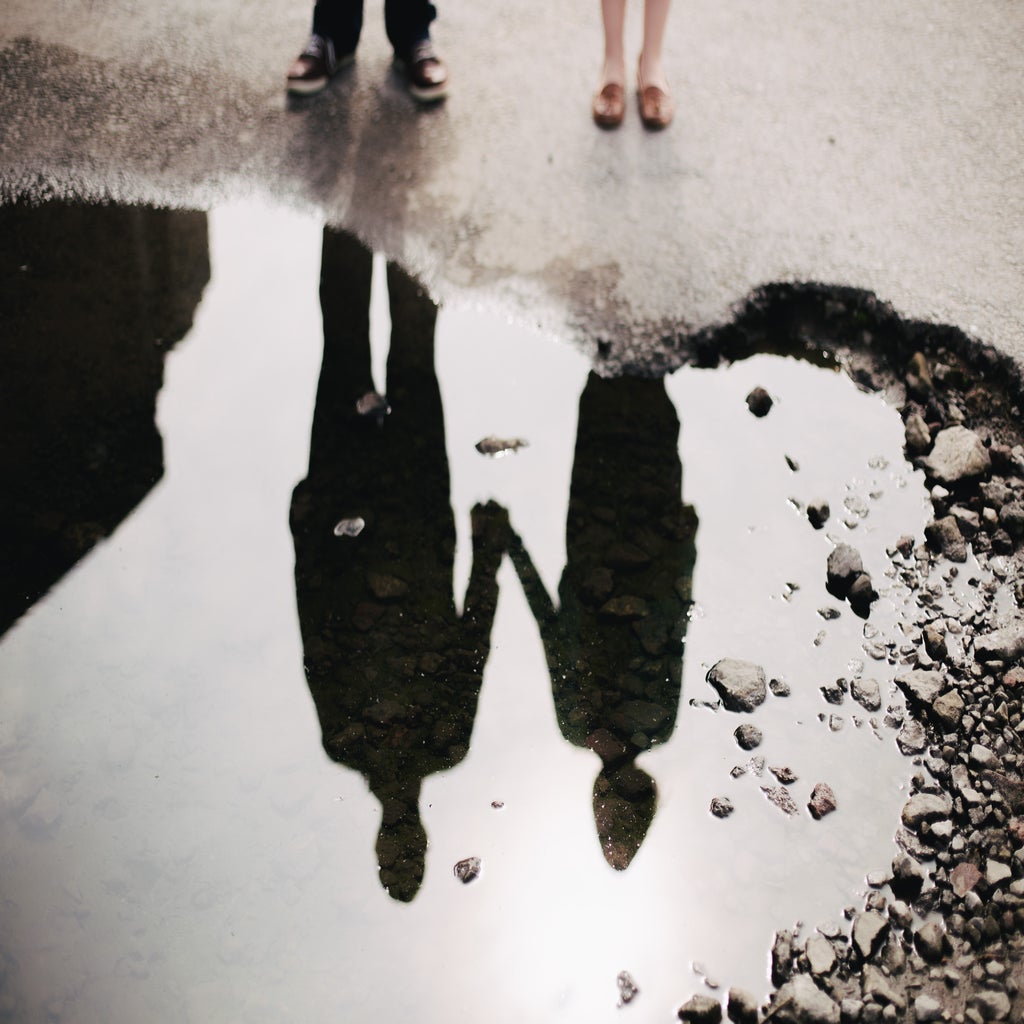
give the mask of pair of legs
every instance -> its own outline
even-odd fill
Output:
[[[397,56],[404,58],[408,56],[414,45],[429,38],[429,26],[436,16],[436,10],[429,0],[384,0],[385,33]],[[312,33],[332,40],[338,55],[353,53],[359,41],[363,19],[363,0],[318,0],[314,7]]]
[[[644,0],[643,42],[639,62],[639,77],[645,84],[656,86],[667,92],[667,83],[662,63],[662,48],[671,0]],[[624,46],[624,31],[626,0],[601,0],[604,35],[604,61],[601,84],[615,84],[626,86],[626,68]]]
[[[672,119],[674,108],[662,62],[662,51],[670,0],[644,0],[643,43],[637,70],[637,81],[641,120],[648,129],[659,129],[666,127]],[[624,95],[626,80],[626,67],[624,47],[624,29],[626,0],[601,0],[604,35],[604,59],[600,87],[593,100],[592,113],[597,124],[605,128],[616,128],[622,121],[625,110]]]

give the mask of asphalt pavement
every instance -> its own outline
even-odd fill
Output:
[[[906,0],[900,3],[758,0],[676,2],[670,16],[667,64],[678,107],[676,122],[662,134],[644,131],[632,103],[621,129],[602,132],[589,118],[602,44],[597,0],[524,0],[502,5],[440,0],[434,38],[452,66],[452,94],[435,109],[417,108],[391,69],[380,0],[368,0],[358,60],[321,95],[297,104],[285,101],[284,72],[307,36],[310,6],[293,0],[153,2],[149,0],[7,0],[0,18],[0,202],[58,196],[205,208],[243,196],[312,211],[408,264],[442,301],[492,301],[541,324],[586,338],[602,334],[639,345],[666,329],[684,331],[724,322],[751,291],[767,283],[808,281],[870,290],[904,316],[951,325],[1024,361],[1024,5],[1016,0]],[[634,0],[626,14],[630,54],[638,51],[642,5]]]

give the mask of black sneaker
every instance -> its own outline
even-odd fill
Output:
[[[287,75],[287,88],[289,93],[300,95],[311,95],[324,89],[331,77],[341,68],[351,63],[354,59],[354,53],[346,54],[339,58],[336,54],[333,41],[329,37],[313,34],[302,52],[289,69]]]
[[[436,54],[430,39],[415,43],[407,55],[395,55],[395,65],[405,76],[410,94],[420,102],[435,102],[445,98],[448,91],[448,71],[444,61]]]

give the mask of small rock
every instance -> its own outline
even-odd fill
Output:
[[[873,679],[854,679],[851,684],[851,694],[854,700],[868,711],[877,711],[881,706],[881,696],[878,682]]]
[[[969,756],[970,763],[976,767],[989,770],[997,770],[999,767],[999,758],[992,750],[981,744],[972,744]]]
[[[991,458],[979,436],[968,428],[958,425],[943,429],[937,435],[930,455],[920,460],[928,476],[942,484],[949,486],[984,475],[991,470]]]
[[[791,767],[784,766],[776,766],[769,769],[778,781],[784,785],[789,785],[798,780],[797,776]]]
[[[975,658],[982,662],[999,662],[1008,663],[1018,660],[1024,653],[1024,619],[1018,619],[990,633],[976,637],[974,643]]]
[[[906,1005],[906,1000],[903,994],[880,969],[872,964],[865,964],[862,976],[862,995],[865,1000],[890,1004],[898,1010],[904,1009]]]
[[[949,879],[955,895],[961,898],[974,889],[977,883],[983,876],[981,872],[976,865],[970,862],[961,862],[950,872]]]
[[[752,663],[732,658],[725,658],[717,662],[708,672],[707,680],[718,692],[726,709],[738,712],[751,712],[766,700],[767,688],[766,675],[763,668]]]
[[[815,529],[821,529],[826,523],[830,516],[830,507],[828,502],[822,499],[815,499],[808,504],[806,512],[808,520]]]
[[[809,976],[801,974],[791,979],[776,993],[766,1019],[779,1024],[840,1024],[840,1007],[830,996],[817,987]]]
[[[711,802],[710,807],[711,814],[719,818],[724,819],[733,813],[734,807],[731,801],[725,797],[714,797]]]
[[[794,956],[793,945],[794,934],[787,930],[780,930],[774,936],[771,954],[771,980],[774,985],[780,986],[788,980],[792,973]]]
[[[852,932],[853,944],[863,960],[869,960],[881,945],[883,939],[888,932],[889,926],[888,920],[876,911],[866,911],[857,915],[854,921]]]
[[[931,1024],[942,1020],[943,1008],[941,1003],[933,997],[923,993],[914,1000],[914,1011],[917,1024]]]
[[[920,829],[922,823],[948,817],[952,810],[952,803],[949,797],[944,794],[916,793],[909,799],[902,812],[902,820],[906,827],[915,831]]]
[[[955,732],[959,727],[965,711],[965,703],[959,693],[951,690],[937,698],[932,705],[933,716],[938,719],[945,732]]]
[[[812,935],[807,941],[805,949],[805,955],[812,974],[819,976],[829,974],[836,965],[836,954],[832,943],[822,935]]]
[[[758,1004],[756,998],[750,993],[743,989],[734,987],[729,989],[727,1000],[727,1013],[729,1020],[736,1024],[757,1024],[758,1012]]]
[[[790,815],[794,815],[799,812],[799,808],[788,790],[783,786],[778,786],[768,787],[762,786],[761,789],[769,801],[781,810]]]
[[[920,413],[915,412],[909,415],[905,423],[905,445],[907,452],[913,455],[919,455],[925,453],[930,448],[932,441],[931,435],[926,422]]]
[[[916,669],[896,677],[895,681],[898,687],[903,691],[912,707],[919,709],[927,710],[931,708],[934,702],[942,693],[946,685],[943,675],[937,671]]]
[[[773,404],[773,401],[770,395],[763,387],[757,386],[746,396],[746,403],[751,413],[758,417],[764,417],[770,410]]]
[[[763,737],[761,729],[750,723],[745,723],[734,729],[734,736],[739,746],[743,749],[748,751],[753,749],[760,745]]]
[[[709,996],[699,994],[693,996],[679,1008],[677,1015],[680,1020],[692,1024],[719,1024],[722,1019],[722,1008],[719,1001]]]
[[[808,805],[811,814],[817,820],[834,811],[837,806],[835,795],[830,786],[824,783],[818,783],[813,788]]]
[[[968,1005],[979,1013],[984,1021],[1005,1021],[1009,1019],[1011,1008],[1010,999],[1006,992],[994,990],[982,990],[972,994],[968,1001]]]
[[[634,980],[628,971],[621,971],[617,977],[617,984],[619,992],[619,1006],[629,1004],[639,993],[639,989]]]
[[[987,863],[985,876],[986,880],[990,886],[997,886],[1006,881],[1012,877],[1012,871],[1009,865],[995,860],[989,859]]]
[[[922,752],[928,746],[926,732],[920,722],[915,719],[909,719],[902,727],[897,737],[897,746],[903,754],[908,756]]]
[[[475,856],[461,860],[454,865],[454,876],[465,884],[467,884],[480,876],[482,869],[482,862],[480,858]]]
[[[950,561],[960,563],[966,562],[968,553],[966,541],[954,516],[949,515],[928,523],[925,528],[925,536],[931,548]]]
[[[929,963],[938,964],[950,952],[951,947],[943,924],[937,920],[925,922],[914,936],[914,946],[918,953]]]
[[[827,564],[826,587],[830,593],[842,600],[846,597],[855,578],[864,571],[862,559],[858,551],[850,545],[841,543],[836,546],[829,556]]]
[[[528,446],[526,441],[518,438],[508,439],[499,438],[494,436],[489,436],[479,441],[474,447],[479,453],[489,457],[500,458],[510,453],[515,453],[520,449]]]
[[[341,537],[356,537],[361,533],[365,526],[365,521],[360,517],[352,517],[350,518],[344,518],[338,521],[333,530],[334,536]]]
[[[773,678],[769,683],[769,687],[773,695],[777,697],[784,698],[791,695],[791,689],[788,683],[783,680]]]

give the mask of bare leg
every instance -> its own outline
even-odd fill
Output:
[[[639,63],[639,74],[645,84],[656,86],[668,92],[668,86],[662,62],[662,50],[670,4],[670,0],[645,0],[643,36],[643,45]]]
[[[626,80],[624,45],[624,29],[626,0],[601,0],[601,4],[605,46],[604,47],[604,62],[601,81],[602,85],[612,83],[624,85]]]

